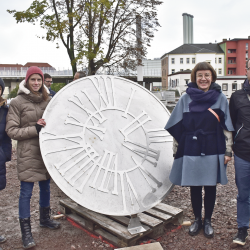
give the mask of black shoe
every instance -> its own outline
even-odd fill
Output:
[[[213,238],[214,234],[214,231],[212,226],[211,225],[211,219],[204,219],[204,226],[203,224],[204,233],[205,237],[209,238]]]
[[[37,246],[36,245],[32,236],[31,229],[30,220],[30,216],[29,218],[21,219],[19,218],[20,225],[21,229],[22,237],[23,247],[26,249],[31,248],[35,246]]]
[[[6,238],[5,237],[0,235],[0,244],[5,242],[6,240]]]
[[[189,231],[189,235],[194,236],[198,234],[202,227],[202,222],[201,218],[196,218],[193,224],[190,226]]]
[[[247,227],[241,227],[243,228],[238,228],[238,233],[234,236],[233,241],[235,243],[241,245],[245,245],[246,241],[247,236],[248,238]]]
[[[60,223],[50,219],[50,207],[40,207],[40,227],[46,227],[50,229],[58,229],[60,227]]]

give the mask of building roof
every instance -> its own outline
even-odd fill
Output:
[[[177,48],[169,52],[164,54],[161,58],[165,57],[166,54],[185,54],[202,53],[224,53],[223,51],[217,43],[215,44],[210,43],[208,44],[184,44]]]
[[[8,68],[6,67],[11,68],[19,68],[20,70],[21,67],[25,67],[23,65],[19,64],[0,64],[1,69],[3,67]]]
[[[247,37],[249,38],[239,38],[229,39],[231,38],[227,39],[223,39],[223,41],[218,44],[220,44],[233,41],[247,40],[250,40],[250,36]]]
[[[246,40],[250,40],[250,38],[233,38],[235,39],[227,40],[228,41],[233,41]]]
[[[24,67],[29,67],[33,66],[42,67],[53,67],[51,65],[47,63],[35,62],[29,62],[25,64]]]
[[[192,70],[187,69],[187,70],[175,72],[175,73],[167,75],[169,76],[181,74],[191,74]]]

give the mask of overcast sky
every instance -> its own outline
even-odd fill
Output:
[[[250,24],[249,20],[250,0],[211,0],[207,2],[198,0],[177,0],[173,1],[167,0],[163,0],[164,3],[159,7],[158,15],[161,26],[155,36],[147,55],[147,59],[159,58],[165,53],[170,51],[182,45],[183,41],[183,20],[182,13],[188,13],[194,16],[193,24],[194,26],[194,43],[213,43],[222,41],[223,38],[247,38],[250,34]],[[60,49],[56,49],[56,44],[48,41],[37,38],[37,36],[45,33],[39,26],[25,23],[16,24],[15,20],[11,14],[7,13],[6,9],[15,9],[21,11],[28,8],[32,0],[9,0],[5,1],[1,0],[0,7],[0,29],[1,33],[0,48],[0,64],[16,64],[14,63],[24,64],[27,62],[46,62],[59,69],[65,69],[70,68],[70,62],[65,48],[61,44]]]

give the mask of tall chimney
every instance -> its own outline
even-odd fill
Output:
[[[182,14],[183,18],[183,43],[186,44],[192,44],[193,42],[193,20],[194,16],[191,15],[186,13],[184,13]]]

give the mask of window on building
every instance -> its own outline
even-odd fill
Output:
[[[183,70],[184,69],[180,69],[181,73]]]
[[[228,49],[228,53],[236,53],[236,49]]]
[[[183,58],[180,58],[180,64],[183,64]]]
[[[232,91],[236,91],[237,89],[237,83],[233,83],[232,86]]]
[[[228,70],[228,75],[232,75],[233,74],[233,70]]]
[[[248,59],[248,51],[246,51],[246,59]]]
[[[248,50],[248,43],[246,43],[246,50]]]
[[[190,58],[186,58],[186,63],[189,64],[190,62]]]
[[[192,64],[195,64],[195,58],[192,58]]]
[[[223,83],[222,85],[222,89],[223,91],[227,91],[228,89],[228,84],[227,83]]]
[[[228,64],[232,64],[236,63],[236,58],[230,57],[228,59]]]
[[[172,69],[171,73],[172,72],[173,75],[175,73],[175,69]]]
[[[175,64],[175,58],[172,58],[171,60],[172,64]]]
[[[186,85],[188,85],[189,81],[189,79],[185,79]]]
[[[218,74],[221,75],[222,73],[222,69],[220,67],[218,70]]]
[[[218,63],[222,63],[222,58],[218,58]]]
[[[217,63],[217,58],[215,58],[215,63]]]

